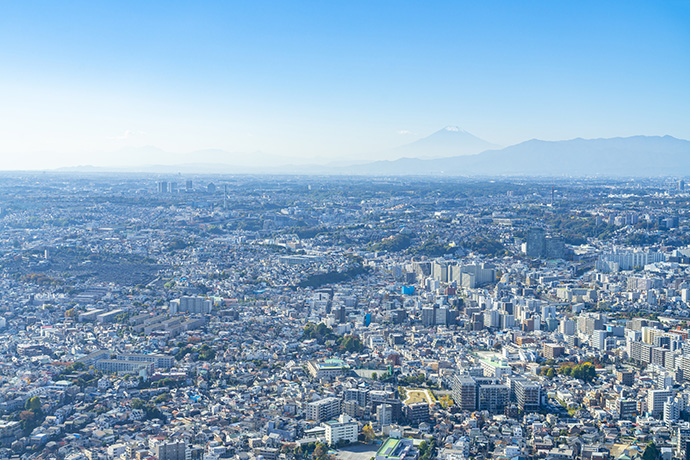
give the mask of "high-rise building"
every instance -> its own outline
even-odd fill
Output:
[[[511,388],[514,392],[519,409],[524,412],[534,412],[538,411],[541,405],[541,388],[539,384],[530,381],[524,378],[517,378],[515,379],[511,379]]]
[[[389,404],[379,404],[376,409],[376,419],[378,423],[380,429],[390,425],[393,423],[393,407]]]
[[[688,448],[690,441],[690,424],[686,422],[678,426],[677,433],[677,448],[680,454],[679,457],[685,459],[690,452]]]
[[[499,311],[494,309],[490,310],[484,310],[484,327],[491,328],[495,328],[499,327],[500,323],[500,318]]]
[[[638,401],[635,399],[624,399],[620,398],[616,400],[615,406],[616,410],[615,412],[619,419],[628,420],[632,419],[638,415]]]
[[[630,371],[617,371],[616,375],[617,381],[623,385],[629,386],[632,386],[634,382],[634,372]]]
[[[665,254],[659,252],[637,251],[620,251],[614,250],[614,252],[601,254],[594,267],[603,272],[615,272],[619,270],[629,270],[640,267],[644,267],[645,265],[666,260]]]
[[[358,405],[363,407],[367,405],[368,401],[369,390],[365,389],[355,388],[348,388],[343,393],[344,401],[356,401]]]
[[[543,345],[543,352],[544,358],[549,359],[554,359],[564,354],[565,348],[557,344],[552,343],[548,343]]]
[[[422,310],[422,324],[426,327],[434,326],[436,323],[435,317],[436,315],[436,307],[423,307]]]
[[[405,407],[405,416],[409,423],[416,424],[427,421],[429,418],[429,403],[419,402],[417,403],[410,404]]]
[[[150,444],[150,449],[159,460],[185,460],[187,447],[186,443],[182,440],[174,441],[170,440],[162,441],[154,439],[151,439]]]
[[[690,380],[690,356],[684,355],[683,354],[680,358],[680,366],[682,378],[684,380]]]
[[[333,397],[329,397],[306,404],[306,417],[308,420],[321,421],[334,419],[336,417],[341,414],[341,403],[340,399]]]
[[[529,258],[538,258],[542,257],[552,259],[561,259],[565,258],[565,245],[564,240],[560,237],[555,236],[547,237],[544,230],[539,228],[533,228],[528,231],[524,251]]]
[[[550,237],[545,239],[545,252],[544,257],[551,259],[564,259],[566,254],[565,249],[565,244],[564,240],[560,237]]]
[[[392,414],[391,415],[393,423],[397,423],[401,421],[403,416],[403,404],[399,399],[387,396],[381,395],[376,395],[371,398],[370,405],[370,413],[376,414],[379,406],[383,404],[388,405],[391,407]]]
[[[570,319],[564,318],[560,321],[559,328],[559,332],[564,335],[574,335],[575,333],[575,322]]]
[[[510,389],[507,385],[495,384],[481,384],[478,388],[478,410],[486,410],[490,412],[502,412],[510,401]]]
[[[602,314],[597,314],[589,313],[589,314],[578,316],[577,328],[579,332],[589,335],[592,335],[595,330],[605,330],[604,321],[605,323],[605,318]]]
[[[347,314],[345,306],[341,306],[334,309],[333,308],[333,313],[336,321],[339,323],[345,323],[347,320]]]
[[[437,280],[443,282],[448,282],[449,263],[445,261],[437,261],[432,263],[431,269],[432,273],[432,277]]]
[[[327,443],[331,446],[335,445],[341,441],[345,441],[348,443],[353,443],[357,441],[358,435],[358,423],[346,414],[341,414],[337,420],[330,421],[325,423],[325,435]]]
[[[171,300],[169,303],[170,313],[172,314],[185,312],[195,314],[207,314],[211,312],[213,302],[207,298],[199,296],[183,296],[178,299]]]
[[[656,380],[656,388],[660,390],[667,390],[672,388],[675,383],[675,380],[672,374],[664,372],[662,372],[657,375]]]
[[[435,312],[435,323],[436,325],[447,326],[449,322],[450,313],[448,309],[449,308],[443,307],[441,308],[437,308]]]
[[[592,343],[592,347],[601,351],[606,351],[606,345],[607,331],[603,330],[595,330],[592,334],[591,339]]]
[[[346,414],[354,418],[359,418],[363,417],[365,412],[365,407],[361,406],[354,400],[349,400],[347,401],[343,401],[342,406],[342,413]]]
[[[477,385],[476,380],[470,376],[455,375],[453,382],[453,389],[452,393],[455,404],[462,410],[472,411],[476,411]]]
[[[668,398],[672,396],[672,392],[667,390],[648,390],[647,403],[647,410],[653,417],[658,418],[663,415],[664,405]]]
[[[542,256],[545,251],[545,230],[538,228],[533,228],[528,230],[526,241],[526,255],[531,258],[538,258]]]
[[[668,398],[663,407],[663,421],[668,424],[678,421],[680,414],[680,410],[681,410],[679,402],[675,399],[672,398]]]

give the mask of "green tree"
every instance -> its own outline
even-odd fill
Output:
[[[378,242],[371,247],[372,250],[377,251],[383,251],[396,252],[401,251],[407,248],[411,245],[412,239],[410,235],[402,233],[397,234],[392,236],[384,239]]]
[[[153,403],[156,404],[160,404],[171,400],[172,399],[170,393],[166,392],[157,396],[157,397],[153,399]]]
[[[428,448],[428,444],[426,441],[422,441],[419,445],[418,448],[420,455],[422,455],[426,452]]]
[[[364,345],[359,338],[355,335],[344,335],[339,341],[339,345],[342,350],[348,352],[360,352],[364,349]]]
[[[315,460],[326,460],[328,457],[328,446],[325,444],[321,443],[317,443],[315,448],[312,454],[312,458]]]
[[[26,401],[25,405],[25,409],[37,413],[42,410],[41,409],[41,401],[40,397],[36,396],[35,396]]]
[[[650,442],[646,447],[642,456],[643,460],[656,460],[660,457],[660,453],[654,442]]]
[[[205,344],[200,347],[199,352],[199,360],[206,361],[212,361],[215,359],[216,353],[215,351],[206,344]]]
[[[426,443],[423,441],[420,445],[419,449],[420,455],[419,460],[429,460],[435,456],[436,452],[436,441],[432,438],[429,444],[425,445],[423,450],[421,445]]]
[[[42,403],[40,397],[36,396],[26,401],[25,406],[25,410],[20,413],[20,417],[21,425],[26,435],[28,435],[33,429],[41,424],[45,418],[41,408]]]
[[[569,376],[571,375],[572,367],[568,366],[569,365],[565,365],[561,367],[560,367],[558,371],[558,373],[562,374],[563,375]]]
[[[135,398],[131,400],[130,407],[133,409],[143,409],[145,405],[144,401],[138,398]]]
[[[590,382],[596,378],[596,369],[595,365],[589,362],[585,362],[575,365],[571,365],[565,364],[559,368],[558,373],[582,380],[586,382]]]

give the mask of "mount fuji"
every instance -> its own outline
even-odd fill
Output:
[[[392,159],[403,158],[412,158],[427,159],[471,155],[488,150],[500,149],[501,147],[484,140],[456,126],[446,126],[446,127],[428,136],[408,144],[393,148],[385,152],[385,156]]]

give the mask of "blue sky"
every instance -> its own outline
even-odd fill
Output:
[[[150,144],[174,153],[210,148],[241,152],[261,151],[282,156],[335,158],[361,157],[416,140],[448,125],[457,125],[491,142],[505,146],[533,138],[557,139],[669,134],[690,140],[690,2],[512,1],[463,2],[359,1],[155,2],[31,1],[3,3],[0,19],[0,168],[100,163],[102,152]]]

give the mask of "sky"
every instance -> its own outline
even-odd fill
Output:
[[[690,2],[680,1],[427,1],[193,1],[42,2],[4,2],[0,11],[0,169],[42,169],[68,165],[154,161],[144,153],[133,159],[117,154],[128,148],[148,146],[175,153],[217,148],[251,157],[259,152],[284,157],[336,160],[351,158],[375,159],[379,152],[414,141],[448,125],[456,125],[487,141],[505,146],[536,138],[550,140],[645,135],[669,135],[690,140]]]

